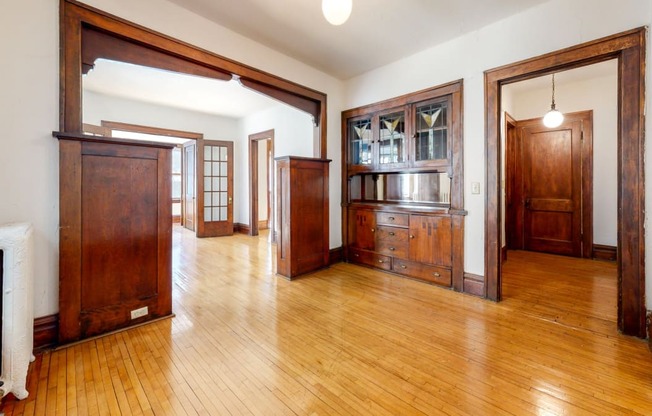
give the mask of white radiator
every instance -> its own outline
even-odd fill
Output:
[[[21,224],[0,225],[0,248],[3,252],[3,286],[2,294],[3,298],[2,307],[2,370],[0,374],[0,380],[3,384],[0,388],[0,398],[9,393],[13,393],[17,399],[23,399],[27,397],[26,382],[29,364],[34,358],[32,354],[33,348],[33,320],[34,316],[33,299],[33,233],[31,224]]]

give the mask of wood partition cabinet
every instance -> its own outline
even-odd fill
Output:
[[[60,144],[60,195],[59,342],[63,344],[172,314],[171,275],[172,216],[171,209],[171,149],[174,145],[96,137],[73,133],[54,133]]]
[[[328,211],[329,197],[329,166],[330,160],[326,159],[286,156],[276,158],[277,194],[277,273],[291,279],[303,274],[329,266],[329,215]]]
[[[344,256],[346,261],[375,268],[472,294],[484,297],[484,288],[466,280],[464,274],[464,219],[466,212],[463,207],[462,87],[464,83],[461,80],[342,112],[342,183]]]

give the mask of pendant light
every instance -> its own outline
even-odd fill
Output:
[[[559,127],[562,123],[564,119],[563,115],[560,111],[556,110],[555,103],[555,75],[553,72],[552,77],[552,96],[551,107],[550,111],[545,114],[543,118],[543,123],[546,127],[550,128],[554,128]]]
[[[327,21],[331,24],[336,26],[345,23],[348,19],[351,13],[352,9],[352,0],[322,0],[322,11]]]

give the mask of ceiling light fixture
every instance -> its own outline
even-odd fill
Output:
[[[552,96],[551,107],[550,111],[545,114],[543,118],[543,123],[546,127],[550,128],[554,128],[559,127],[562,123],[564,119],[563,115],[560,111],[556,110],[555,103],[555,75],[553,72],[552,77]]]
[[[352,10],[352,0],[322,0],[322,11],[324,16],[329,23],[336,26],[340,25],[344,23],[348,20]]]

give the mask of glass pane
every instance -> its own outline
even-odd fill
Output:
[[[356,165],[370,165],[372,161],[372,139],[371,118],[349,122],[349,136],[351,149],[350,150],[350,163]]]
[[[212,146],[205,146],[204,149],[204,160],[206,161],[210,161],[211,159],[212,150]]]
[[[220,192],[220,206],[227,206],[227,192]]]
[[[225,207],[221,207],[220,210],[220,221],[226,221],[227,219],[227,208]]]
[[[223,161],[227,161],[228,159],[227,147],[220,147],[220,160]]]
[[[204,162],[204,175],[207,176],[211,176],[211,162]]]
[[[220,187],[220,178],[214,177],[212,179],[213,191],[218,191],[222,190]]]
[[[212,221],[212,214],[211,216],[212,209],[210,208],[205,208],[204,213],[204,220],[205,222],[209,222]]]
[[[417,107],[416,122],[416,126],[417,130],[415,138],[415,150],[416,148],[415,160],[419,161],[424,160],[447,159],[447,135],[448,131],[447,112],[447,102],[424,105],[425,106]]]
[[[177,174],[172,176],[172,198],[177,199],[177,198],[181,198],[181,174]]]
[[[213,221],[217,221],[220,220],[220,208],[216,207],[212,208],[212,215]]]
[[[204,192],[204,207],[210,207],[212,204],[211,192]]]
[[[217,146],[213,146],[212,155],[212,160],[215,161],[219,160],[219,149],[221,149]]]
[[[391,114],[379,117],[379,163],[383,164],[392,163],[400,163],[405,161],[405,124],[403,112]]]
[[[212,206],[219,206],[219,192],[213,192],[212,195]]]
[[[172,173],[181,173],[181,149],[177,147],[172,149]]]
[[[218,176],[226,177],[227,175],[227,162],[220,162],[220,175]]]
[[[204,180],[204,191],[211,191],[211,178],[209,177],[205,177]]]
[[[220,190],[224,190],[228,191],[227,180],[227,178],[225,177],[219,178],[220,180]]]
[[[220,162],[212,162],[212,176],[219,176],[220,168]]]

